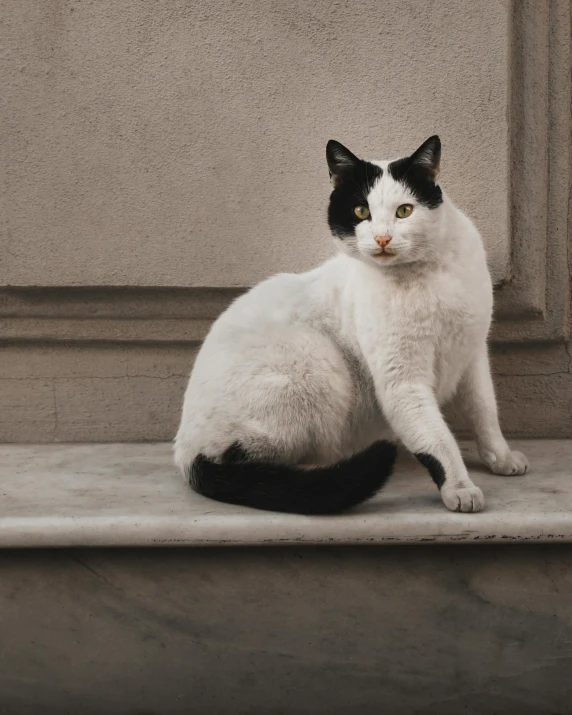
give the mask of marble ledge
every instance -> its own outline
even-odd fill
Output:
[[[464,544],[530,542],[572,542],[572,441],[545,441],[515,441],[513,446],[527,453],[532,470],[523,477],[499,477],[487,473],[477,460],[474,445],[463,445],[465,459],[475,482],[483,488],[488,505],[480,514],[459,514],[446,511],[430,478],[413,459],[401,457],[392,481],[377,497],[350,513],[341,516],[311,517],[265,512],[221,504],[195,494],[182,481],[172,464],[170,444],[114,444],[0,445],[0,493],[3,507],[0,513],[0,547],[84,547],[310,545]]]

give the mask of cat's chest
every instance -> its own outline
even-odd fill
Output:
[[[371,313],[370,323],[372,332],[376,333],[380,349],[392,360],[424,360],[430,354],[437,372],[449,372],[467,361],[478,343],[485,339],[490,318],[490,299],[485,292],[465,283],[461,278],[454,276],[442,276],[435,280],[409,284],[405,286],[385,286],[380,292],[376,307]]]
[[[384,326],[389,334],[413,334],[420,338],[432,338],[437,342],[444,340],[451,341],[459,334],[472,330],[475,324],[479,324],[485,316],[482,303],[456,280],[442,282],[416,285],[385,292]]]
[[[408,362],[414,375],[418,368],[424,374],[433,374],[432,382],[440,402],[449,399],[480,344],[486,339],[490,317],[490,305],[486,294],[479,295],[477,290],[451,277],[450,280],[416,286],[393,295],[389,301],[380,342],[389,362],[403,370],[403,361]]]

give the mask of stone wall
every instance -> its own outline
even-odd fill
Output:
[[[334,715],[389,713],[396,715],[446,715],[496,713],[503,715],[568,715],[570,706],[572,552],[569,546],[510,545],[504,546],[345,548],[184,549],[7,551],[0,553],[0,567],[5,576],[0,583],[2,641],[0,683],[3,711],[9,715],[27,713],[101,715],[186,715],[190,712],[229,714]]]

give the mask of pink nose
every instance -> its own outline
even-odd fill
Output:
[[[389,244],[392,239],[392,237],[387,235],[382,236],[378,235],[373,238],[380,247],[384,248]]]

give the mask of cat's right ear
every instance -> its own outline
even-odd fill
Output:
[[[360,161],[353,153],[340,143],[334,140],[329,140],[326,149],[326,154],[330,175],[331,181],[334,187],[338,186],[348,174],[352,172]]]
[[[425,173],[431,181],[435,182],[439,173],[439,169],[441,153],[441,144],[439,136],[433,135],[422,144],[410,157],[410,161]]]

